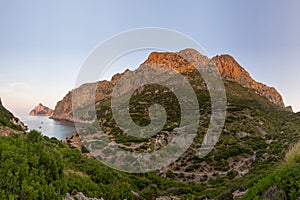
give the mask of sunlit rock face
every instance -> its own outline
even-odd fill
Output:
[[[286,109],[282,97],[274,87],[270,87],[262,83],[255,81],[245,69],[230,55],[219,55],[212,58],[211,59],[197,51],[189,48],[176,52],[152,52],[142,65],[139,67],[150,67],[156,70],[163,70],[162,66],[172,67],[176,73],[191,73],[195,70],[195,66],[199,67],[209,65],[218,67],[217,68],[224,80],[235,82],[246,88],[254,90],[257,94],[266,98],[271,102],[283,109]],[[77,107],[82,107],[88,106],[87,104],[88,100],[92,98],[97,102],[103,99],[110,97],[114,88],[120,77],[126,73],[133,73],[129,70],[127,70],[120,74],[115,74],[110,81],[101,81],[94,83],[90,83],[84,84],[77,88],[70,91],[62,100],[57,103],[52,117],[55,119],[63,119],[73,121],[81,121],[83,120],[73,118],[72,104],[77,105]],[[201,84],[197,88],[205,89]],[[73,93],[79,94],[81,95],[76,95],[73,99]],[[130,80],[128,80],[127,84],[131,84]],[[95,93],[92,91],[96,89]]]
[[[29,114],[31,115],[29,116],[50,116],[50,118],[53,114],[53,110],[45,106],[40,103],[32,110],[31,110]]]

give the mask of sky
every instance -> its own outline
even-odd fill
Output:
[[[282,95],[286,105],[292,105],[295,111],[300,111],[300,94],[299,90],[300,80],[300,11],[300,1],[294,0],[261,0],[243,1],[229,0],[223,1],[211,0],[203,1],[199,0],[191,1],[172,0],[166,1],[110,0],[0,0],[0,96],[4,105],[17,115],[29,112],[39,101],[52,108],[75,86],[75,82],[83,62],[95,47],[112,36],[130,29],[148,27],[157,27],[166,28],[181,32],[189,36],[202,45],[210,57],[219,54],[230,54],[251,74],[254,79],[276,88]],[[134,68],[146,58],[148,51],[144,54],[136,56],[136,59],[131,58],[116,70],[121,72],[128,67]]]

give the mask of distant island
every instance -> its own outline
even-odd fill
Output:
[[[43,105],[41,104],[43,103],[39,103],[34,109],[30,111],[29,115],[32,116],[47,116],[51,117],[53,114],[53,110]]]

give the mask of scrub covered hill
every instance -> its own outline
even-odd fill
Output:
[[[230,193],[241,185],[250,189],[243,199],[252,199],[261,197],[265,193],[270,195],[269,189],[275,188],[275,194],[271,193],[273,195],[281,195],[288,196],[288,199],[296,199],[299,195],[298,190],[300,186],[297,181],[299,174],[299,156],[287,156],[287,164],[278,161],[274,161],[269,164],[266,162],[256,164],[257,172],[252,171],[243,178],[235,178],[231,179],[232,183],[228,182],[226,178],[221,181],[218,178],[215,183],[209,182],[215,186],[221,186],[221,189],[216,188],[212,191],[207,189],[207,185],[204,183],[174,181],[172,177],[162,178],[154,173],[140,174],[127,174],[112,169],[93,159],[84,157],[76,148],[71,148],[66,144],[53,138],[44,137],[39,133],[35,131],[31,131],[28,135],[16,135],[9,137],[0,137],[0,187],[0,199],[60,199],[64,197],[67,192],[82,191],[86,196],[110,199],[134,199],[134,195],[133,191],[139,194],[139,199],[152,199],[159,196],[176,196],[188,199],[199,197],[204,195],[211,198],[218,196],[218,194]]]
[[[86,196],[110,199],[133,199],[133,195],[131,191],[137,191],[142,195],[151,196],[158,193],[156,182],[167,187],[171,181],[164,181],[154,174],[142,175],[130,175],[116,171],[106,166],[95,160],[87,158],[74,148],[69,148],[67,144],[61,142],[53,138],[43,137],[38,131],[32,131],[26,135],[16,135],[9,137],[0,137],[0,199],[26,199],[30,200],[37,199],[61,199],[66,196],[66,193],[73,193],[77,191],[83,192]],[[189,187],[182,184],[176,183],[175,186],[179,185],[188,189]]]
[[[243,194],[256,185],[256,182],[262,179],[267,175],[275,172],[282,163],[286,154],[291,147],[300,140],[300,121],[299,114],[292,112],[284,106],[281,95],[273,87],[269,87],[252,79],[248,72],[243,68],[230,55],[222,55],[209,59],[193,49],[187,49],[176,53],[152,53],[143,65],[155,69],[161,64],[170,66],[177,72],[185,76],[194,90],[198,99],[201,117],[197,136],[189,149],[177,160],[169,166],[156,172],[162,179],[188,184],[194,183],[198,189],[186,192],[182,190],[172,188],[156,195],[174,195],[184,197],[206,196],[213,199],[219,195],[225,194],[237,197]],[[122,74],[116,74],[111,81],[102,81],[90,84],[85,84],[80,87],[69,92],[62,101],[58,102],[53,117],[77,121],[88,121],[94,119],[90,112],[86,112],[85,98],[72,99],[72,93],[77,92],[84,97],[89,97],[89,91],[96,86],[95,102],[97,113],[97,118],[103,131],[111,140],[115,141],[125,150],[139,152],[151,152],[159,149],[168,143],[168,139],[173,136],[180,122],[180,107],[173,93],[166,88],[158,85],[145,85],[135,91],[130,100],[129,110],[131,118],[137,125],[144,126],[149,125],[150,121],[148,108],[155,103],[162,105],[166,110],[168,115],[166,123],[161,131],[155,136],[148,138],[138,138],[127,135],[118,127],[114,120],[111,109],[111,93],[116,82],[126,73],[135,73],[127,70]],[[195,154],[200,147],[208,127],[211,113],[210,97],[201,75],[192,68],[191,63],[208,63],[213,61],[223,78],[226,90],[227,100],[227,114],[224,128],[217,144],[211,153],[202,159]],[[80,119],[73,118],[72,111],[72,100],[82,105]],[[97,128],[91,125],[84,130],[82,134],[97,134]],[[129,85],[134,84],[130,80],[125,83]],[[291,190],[285,190],[287,196]],[[263,190],[256,195],[263,195]],[[244,188],[240,192],[238,188]],[[183,55],[188,61],[182,58]]]
[[[195,153],[200,148],[209,123],[210,111],[209,95],[207,91],[200,90],[196,91],[200,107],[201,117],[198,131],[198,135],[190,148],[181,157],[168,167],[156,172],[161,178],[180,183],[193,183],[197,185],[196,187],[201,189],[186,193],[182,191],[175,194],[182,197],[205,196],[212,198],[227,193],[232,195],[238,193],[239,188],[244,188],[249,189],[255,186],[257,181],[264,178],[268,174],[274,173],[281,164],[286,154],[290,148],[300,140],[300,118],[299,114],[290,112],[274,104],[267,99],[246,88],[235,82],[229,81],[225,81],[226,92],[228,101],[226,122],[218,142],[212,152],[203,158],[199,158]],[[124,134],[115,123],[110,107],[110,99],[108,98],[100,101],[96,103],[97,115],[102,128],[109,137],[117,142],[126,150],[140,152],[147,152],[159,149],[167,143],[167,138],[173,134],[173,130],[178,126],[180,117],[178,103],[172,93],[166,90],[157,86],[148,86],[143,88],[143,92],[134,94],[131,100],[130,105],[131,116],[134,122],[140,126],[149,124],[150,119],[145,109],[154,103],[159,103],[165,107],[168,112],[168,116],[166,124],[159,134],[159,139],[152,137],[148,139],[135,138]],[[94,134],[97,130],[90,125],[85,131],[88,134]],[[163,99],[160,95],[153,95],[154,90],[158,90],[165,95]],[[173,190],[168,190],[160,194],[174,195]],[[258,195],[264,194],[262,190]]]

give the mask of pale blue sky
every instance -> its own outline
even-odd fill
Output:
[[[264,0],[242,1],[233,0],[181,1],[172,0],[162,1],[121,0],[117,1],[83,0],[17,0],[0,0],[0,95],[4,104],[11,110],[17,113],[28,112],[36,103],[41,102],[53,108],[58,101],[73,87],[82,62],[97,45],[113,35],[134,28],[149,27],[159,27],[177,30],[193,38],[204,47],[210,56],[225,53],[233,55],[245,69],[250,72],[253,78],[277,88],[283,96],[287,105],[292,105],[296,110],[300,110],[300,92],[298,91],[300,70],[300,1],[294,0]],[[120,71],[124,70],[124,66],[120,66]],[[126,65],[130,65],[129,61]]]

